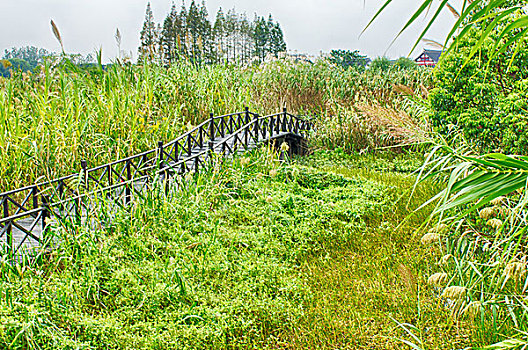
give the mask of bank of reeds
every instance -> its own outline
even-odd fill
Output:
[[[197,67],[184,63],[165,68],[153,66],[113,65],[104,70],[86,72],[71,66],[46,64],[33,74],[15,73],[11,79],[0,79],[0,191],[28,184],[32,182],[70,173],[79,169],[81,159],[87,159],[90,167],[154,147],[159,140],[170,140],[189,127],[207,118],[210,112],[218,115],[244,109],[244,105],[259,113],[276,112],[284,106],[294,113],[338,120],[340,116],[351,113],[358,113],[354,106],[363,104],[393,107],[401,102],[401,95],[393,89],[393,84],[401,84],[416,89],[427,82],[429,71],[423,70],[360,73],[354,70],[343,70],[322,61],[314,64],[279,61],[255,67],[213,66]]]

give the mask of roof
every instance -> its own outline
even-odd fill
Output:
[[[424,54],[431,58],[433,61],[438,62],[441,55],[443,51],[439,50],[429,50],[425,49],[423,53]]]

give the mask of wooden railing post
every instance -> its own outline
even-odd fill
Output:
[[[163,158],[164,146],[162,141],[158,141],[158,166],[161,171],[163,168]]]
[[[168,179],[168,173],[166,169],[165,170],[165,165],[163,160],[164,146],[162,141],[158,141],[158,148],[159,156],[158,160],[159,164],[160,174],[161,176],[161,171],[164,170],[163,173],[163,179],[165,194],[168,195],[168,189],[169,191],[168,184],[169,184]]]
[[[189,157],[191,156],[192,152],[192,147],[191,143],[192,141],[191,134],[188,134],[187,137],[187,149],[188,153],[187,151]]]
[[[14,250],[13,244],[12,225],[12,221],[9,221],[4,224],[6,227],[6,232],[5,230],[6,237],[6,241],[8,252],[9,254],[13,253],[13,248]],[[8,197],[6,194],[3,199],[3,217],[8,219],[9,215],[9,206]]]
[[[38,209],[39,205],[38,200],[38,190],[37,186],[33,186],[32,190],[32,194],[33,209]],[[59,191],[60,189],[61,183],[59,183]],[[60,201],[60,198],[59,199]]]
[[[285,108],[283,108],[283,114],[282,131],[285,132],[290,131],[291,133],[291,130],[287,130],[287,126],[286,122],[287,118],[287,109]]]
[[[222,119],[219,119],[219,125],[218,125],[221,137],[224,138],[225,136],[225,122],[224,118],[220,118]]]
[[[49,196],[47,195],[43,195],[41,196],[42,200],[42,216],[41,214],[42,220],[42,239],[45,243],[47,240],[47,234],[49,229],[47,221],[51,216],[50,209],[50,203]]]
[[[245,116],[246,120],[245,125],[246,123],[246,127],[244,130],[245,136],[244,140],[245,144],[245,149],[246,147],[246,150],[249,145],[249,141],[250,125],[249,127],[250,120],[249,111],[249,107],[245,107]]]
[[[81,166],[83,174],[83,182],[84,188],[87,192],[89,188],[88,185],[88,177],[87,164],[86,160],[81,160]]]
[[[254,131],[255,143],[258,143],[259,139],[259,118],[256,114],[254,117]]]
[[[129,159],[126,163],[126,180],[127,182],[125,186],[125,205],[128,206],[131,202],[131,187],[130,189],[131,184],[130,182],[132,178],[130,161]]]
[[[250,122],[249,107],[245,107],[245,120],[246,118],[245,124],[248,124]]]
[[[214,141],[215,137],[214,120],[214,114],[212,113],[210,113],[209,134],[209,139],[212,141]]]
[[[199,156],[196,156],[194,159],[194,169],[195,173],[198,173],[199,171]]]

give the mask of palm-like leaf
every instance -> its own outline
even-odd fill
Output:
[[[418,179],[422,180],[445,175],[446,185],[444,189],[424,204],[424,206],[434,202],[438,202],[433,214],[443,217],[446,211],[457,208],[464,208],[455,217],[461,218],[470,212],[478,209],[495,199],[526,187],[528,180],[528,157],[507,155],[495,153],[478,156],[463,155],[458,151],[446,146],[437,146],[420,169]]]
[[[508,0],[463,0],[461,11],[457,11],[447,0],[440,0],[435,11],[418,37],[411,51],[413,51],[424,37],[443,10],[448,10],[454,15],[457,20],[446,38],[444,46],[448,46],[453,38],[453,41],[449,47],[448,51],[455,47],[468,33],[471,28],[476,24],[484,21],[489,22],[482,34],[480,40],[471,53],[467,58],[468,62],[475,55],[485,41],[491,36],[492,30],[505,23],[509,23],[500,32],[498,36],[495,40],[497,48],[502,48],[511,45],[511,43],[503,43],[501,39],[514,35],[519,40],[527,36],[528,26],[528,16],[524,11],[522,5],[512,6],[505,6]],[[415,22],[422,14],[426,14],[431,6],[433,6],[434,0],[422,0],[422,2],[401,30],[396,37],[397,38]],[[364,31],[369,27],[394,0],[386,0],[378,11],[364,29]]]

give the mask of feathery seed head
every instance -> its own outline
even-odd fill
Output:
[[[503,224],[503,222],[501,220],[494,218],[487,221],[487,225],[491,226],[493,229],[498,230]]]
[[[463,296],[466,291],[466,288],[461,286],[448,286],[443,292],[441,296],[446,298],[453,299],[458,299]]]
[[[286,152],[288,152],[290,148],[288,144],[289,143],[283,142],[281,145],[281,151]]]
[[[426,245],[438,242],[440,238],[440,236],[438,233],[434,232],[430,232],[426,234],[421,238],[421,243]]]
[[[495,208],[491,207],[485,207],[487,208],[483,208],[479,213],[480,218],[484,220],[488,220],[492,218],[495,214]]]
[[[435,273],[428,278],[427,282],[429,285],[436,286],[441,286],[445,284],[447,282],[448,276],[446,273]]]
[[[273,202],[273,198],[271,196],[267,196],[266,198],[266,202],[268,203],[272,203]]]
[[[443,223],[439,224],[437,224],[437,225],[431,228],[430,232],[434,232],[441,233],[445,231],[449,228],[449,226]]]
[[[249,165],[250,161],[251,160],[247,157],[245,157],[240,160],[240,164],[243,166],[245,166]]]
[[[504,270],[503,275],[507,280],[510,279],[518,279],[523,276],[526,272],[526,264],[522,262],[512,262],[507,264]]]
[[[501,206],[505,201],[506,199],[503,195],[492,200],[490,203],[495,206]]]
[[[479,301],[473,301],[466,306],[462,312],[462,313],[467,315],[471,317],[475,317],[479,315],[483,307],[481,302]]]
[[[275,177],[278,173],[276,169],[271,169],[269,172],[269,176],[271,177]]]
[[[441,258],[440,263],[442,265],[446,265],[449,261],[449,259],[453,258],[453,255],[451,254],[447,254],[445,255]]]
[[[506,217],[510,216],[512,211],[508,208],[504,207],[500,207],[499,212],[500,215],[504,217]]]

